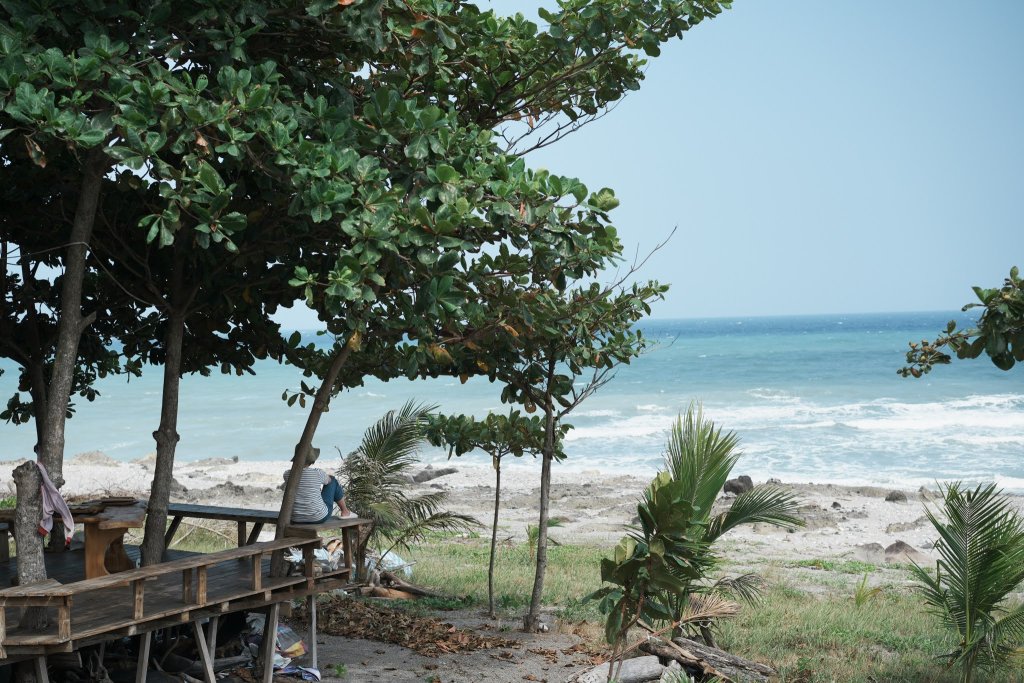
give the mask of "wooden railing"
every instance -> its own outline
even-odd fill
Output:
[[[230,602],[264,593],[268,601],[273,590],[305,583],[310,590],[315,582],[313,551],[320,546],[320,538],[292,538],[257,543],[214,553],[196,555],[172,561],[66,584],[51,580],[31,585],[15,587],[0,591],[0,659],[7,658],[6,647],[17,645],[48,646],[72,641],[154,620],[180,615],[182,623],[189,621],[189,611],[220,606],[220,611],[228,611]],[[9,607],[56,607],[56,632],[31,633],[20,630],[8,635],[4,610]],[[302,576],[276,578],[264,577],[262,565],[265,556],[291,547],[302,549],[304,568]],[[220,584],[217,596],[211,597],[209,589],[210,569],[227,562],[245,562],[252,571],[247,582],[238,580],[237,571],[220,572]],[[123,597],[111,596],[98,602],[94,595],[83,605],[83,595],[112,590],[130,587],[130,616],[124,608]],[[166,579],[180,572],[180,600],[173,598],[166,589]],[[146,583],[165,581],[152,606],[146,603]],[[82,617],[72,624],[72,608],[77,599]],[[348,574],[347,567],[331,574]]]

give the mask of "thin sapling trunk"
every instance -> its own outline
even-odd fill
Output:
[[[496,456],[493,458],[496,476],[495,496],[488,572],[488,583],[489,617],[494,620],[496,616],[494,594],[494,572],[496,556],[497,531],[498,527],[500,503],[501,477],[501,456]]]

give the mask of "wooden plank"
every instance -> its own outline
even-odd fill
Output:
[[[251,545],[257,542],[260,533],[264,527],[264,523],[260,522],[254,522],[252,528],[246,541],[246,545]]]
[[[237,523],[237,539],[239,548],[246,545],[246,537],[247,539],[246,530],[246,521],[239,520]]]
[[[6,660],[8,656],[5,650],[6,636],[6,609],[0,604],[0,659]]]
[[[309,616],[309,633],[308,637],[310,645],[311,664],[313,668],[318,669],[317,621],[317,597],[315,593],[307,596],[307,613]]]
[[[131,583],[133,595],[133,618],[137,620],[142,620],[144,615],[144,601],[145,579],[137,579]]]
[[[263,632],[263,641],[261,649],[262,653],[262,662],[263,670],[262,679],[263,683],[273,683],[273,656],[275,651],[276,637],[280,607],[280,603],[274,603],[269,609]]]
[[[70,591],[61,592],[53,589],[59,589],[63,584],[52,577],[45,580],[30,584],[11,587],[0,591],[0,601],[9,597],[19,597],[27,595],[36,595],[42,590],[46,590],[49,595],[65,595],[70,594]]]
[[[169,503],[168,508],[168,513],[177,516],[227,521],[259,522],[266,524],[275,524],[279,516],[279,511],[190,504],[178,503]]]
[[[216,658],[216,646],[219,623],[219,615],[215,615],[210,618],[207,629],[208,648],[212,657]]]
[[[183,518],[179,514],[173,517],[170,525],[165,533],[164,544],[165,549],[169,547],[175,535],[179,528]]]
[[[148,668],[151,643],[152,631],[148,631],[140,636],[139,652],[136,670],[136,683],[146,683]]]
[[[36,679],[36,683],[49,683],[47,660],[45,655],[35,658],[34,664]]]
[[[200,656],[200,662],[203,668],[204,681],[207,683],[216,683],[213,669],[213,665],[202,626],[197,620],[193,622],[194,640]]]

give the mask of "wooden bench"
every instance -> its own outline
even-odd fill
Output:
[[[169,503],[168,508],[168,515],[173,519],[165,535],[165,548],[169,546],[183,519],[187,517],[194,518],[236,522],[238,527],[237,539],[239,547],[253,544],[265,525],[275,525],[279,516],[278,511],[177,503]],[[371,520],[360,518],[341,519],[333,517],[322,523],[316,524],[291,524],[283,536],[290,537],[313,538],[324,532],[341,530],[346,569],[350,569],[350,576],[355,576],[352,560],[353,536],[361,526],[370,524]],[[252,530],[247,533],[247,524],[253,524]]]

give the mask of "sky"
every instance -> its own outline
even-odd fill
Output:
[[[611,214],[629,254],[648,252],[677,228],[670,242],[650,259],[641,275],[672,284],[666,299],[654,308],[655,318],[670,318],[953,310],[972,300],[971,285],[998,286],[1024,253],[1024,2],[1005,0],[974,4],[941,0],[862,1],[844,0],[737,0],[732,9],[690,31],[651,61],[640,91],[630,94],[610,115],[551,147],[528,156],[529,164],[580,179],[592,190],[611,186],[623,204]],[[536,18],[536,6],[555,6],[553,0],[483,0],[480,6]]]

